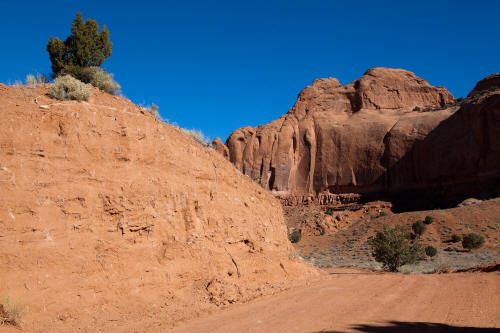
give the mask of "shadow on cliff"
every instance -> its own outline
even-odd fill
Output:
[[[387,190],[377,194],[367,196],[368,200],[378,199],[392,201],[394,212],[436,209],[454,207],[467,198],[488,199],[499,196],[500,184],[500,95],[496,94],[479,104],[466,104],[451,116],[443,121],[421,141],[416,141],[403,158],[392,164],[390,159],[391,133],[388,133],[384,139],[386,149],[382,162],[386,167],[387,172],[375,181],[376,185]]]
[[[383,326],[378,326],[362,324],[350,327],[351,330],[355,330],[359,332],[376,333],[401,333],[399,332],[408,333],[439,333],[443,332],[456,333],[469,333],[476,332],[480,333],[482,332],[487,333],[500,332],[500,329],[496,328],[489,328],[467,327],[453,326],[437,323],[415,322],[404,322],[392,321]],[[314,333],[339,333],[342,331],[318,331]]]

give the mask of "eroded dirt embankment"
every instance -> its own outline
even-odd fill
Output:
[[[92,89],[93,96],[88,102],[56,101],[46,97],[47,88],[7,87],[0,84],[0,267],[0,304],[8,296],[12,302],[24,304],[23,328],[27,331],[151,331],[216,309],[288,288],[298,281],[318,274],[315,269],[293,257],[279,201],[239,172],[222,156],[210,148],[201,146],[177,128],[161,122],[130,101]]]

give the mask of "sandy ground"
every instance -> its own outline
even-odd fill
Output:
[[[298,289],[285,292],[275,296],[265,297],[250,303],[236,306],[225,312],[219,313],[206,318],[200,318],[173,329],[168,332],[444,332],[500,332],[500,273],[462,273],[422,275],[415,274],[409,275],[373,272],[342,268],[329,269],[329,279]]]

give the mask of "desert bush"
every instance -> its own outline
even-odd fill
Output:
[[[298,243],[301,239],[302,236],[300,231],[299,230],[295,230],[290,233],[289,233],[288,237],[291,243]]]
[[[332,216],[334,214],[334,210],[332,208],[328,208],[327,210],[326,208],[325,214]]]
[[[414,111],[421,111],[421,108],[419,106],[415,106],[413,110]]]
[[[161,119],[160,114],[158,110],[159,110],[159,108],[156,104],[152,103],[151,106],[146,107],[146,111],[152,115],[158,120],[160,120]]]
[[[432,224],[434,220],[434,218],[430,216],[426,216],[423,222],[427,225]]]
[[[107,70],[94,66],[90,67],[68,66],[61,71],[65,74],[68,74],[81,81],[85,83],[89,83],[95,87],[107,93],[115,95],[120,92],[121,86],[113,79],[113,74],[105,72]]]
[[[25,306],[19,303],[12,303],[8,296],[5,300],[5,307],[0,303],[0,326],[7,324],[15,326],[20,326],[25,310]]]
[[[58,76],[64,69],[70,66],[84,67],[101,66],[105,59],[112,55],[112,44],[109,40],[109,32],[105,24],[100,33],[98,22],[89,18],[85,22],[78,12],[75,19],[72,23],[71,34],[64,42],[58,38],[50,37],[46,48],[52,64],[52,69],[54,76]]]
[[[425,232],[426,228],[426,226],[423,221],[419,220],[412,224],[412,229],[414,233],[417,237],[419,237]]]
[[[461,241],[462,239],[462,237],[456,234],[453,234],[451,237],[451,242],[456,243]]]
[[[407,227],[398,225],[392,228],[391,228],[384,224],[383,230],[378,232],[375,236],[369,239],[369,245],[371,246],[372,254],[376,261],[382,263],[384,270],[396,272],[400,266],[413,263],[417,260],[423,257],[423,250],[421,246],[418,242],[411,239],[411,234]]]
[[[120,92],[121,87],[114,79],[114,74],[108,73],[103,69],[98,68],[100,67],[91,67],[86,69],[87,71],[91,73],[89,83],[101,90],[107,93],[115,95]]]
[[[54,84],[49,90],[49,95],[54,98],[61,100],[77,100],[79,101],[86,100],[90,97],[91,93],[89,87],[80,81],[74,78],[70,75],[63,75],[65,76],[58,77],[54,80]]]
[[[204,146],[208,146],[210,143],[210,141],[200,130],[190,129],[191,130],[185,129],[183,127],[182,131],[190,136],[195,139],[195,141]]]
[[[28,74],[25,79],[27,85],[37,85],[37,81],[36,77],[32,74]]]
[[[27,75],[25,79],[27,85],[34,86],[36,86],[47,83],[50,81],[49,78],[42,74],[38,73],[35,75],[30,73],[30,74]]]
[[[462,244],[463,248],[467,249],[470,251],[473,249],[477,249],[483,246],[485,242],[485,240],[484,236],[473,233],[463,235]]]
[[[435,247],[431,246],[427,246],[425,249],[425,252],[428,257],[434,257],[437,253],[437,249]]]

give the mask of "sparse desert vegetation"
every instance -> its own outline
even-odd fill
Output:
[[[381,262],[383,268],[392,272],[397,271],[400,266],[415,263],[418,259],[422,258],[423,250],[420,244],[417,240],[413,240],[409,231],[406,227],[397,225],[391,228],[384,224],[383,230],[377,232],[375,236],[369,240],[369,243],[372,248],[372,254],[376,261]]]
[[[41,85],[46,84],[50,82],[50,79],[46,76],[42,74],[38,73],[34,74],[28,74],[25,79],[26,84],[29,86],[33,86],[35,87]]]
[[[84,83],[89,83],[93,86],[107,93],[114,95],[119,94],[121,87],[113,78],[114,75],[106,72],[107,71],[96,66],[87,67],[71,66],[65,68],[64,73],[72,76],[76,78]]]
[[[88,86],[82,82],[76,79],[70,75],[66,75],[55,78],[53,86],[49,88],[49,95],[54,98],[60,100],[69,100],[86,101],[91,96],[91,92]]]
[[[462,243],[463,248],[468,250],[470,251],[474,249],[478,249],[484,245],[485,240],[484,236],[473,233],[468,233],[463,236]]]
[[[298,243],[301,239],[302,237],[301,232],[297,230],[293,230],[290,234],[289,232],[289,238],[290,242],[294,243]]]
[[[23,316],[25,312],[25,306],[20,303],[13,302],[10,297],[6,297],[4,304],[0,304],[0,326],[7,325],[17,326],[21,326]]]
[[[150,106],[146,107],[146,111],[152,115],[158,120],[161,120],[161,117],[159,111],[159,106],[155,105],[157,104],[152,103]]]
[[[437,254],[430,260],[417,260],[414,264],[401,266],[398,271],[408,273],[428,273],[448,271],[494,262],[500,259],[500,230],[497,226],[500,212],[497,206],[498,199],[480,203],[477,209],[472,211],[466,206],[443,210],[434,210],[432,216],[434,220],[432,224],[425,224],[425,214],[411,213],[390,214],[374,219],[381,204],[368,204],[349,211],[336,211],[332,216],[339,224],[338,228],[328,231],[323,235],[303,235],[302,240],[296,248],[301,257],[319,267],[327,267],[344,266],[375,269],[380,269],[381,265],[372,255],[368,237],[383,229],[384,223],[391,226],[402,225],[411,229],[413,222],[419,220],[424,222],[426,230],[418,240],[424,248],[431,246],[436,248]],[[312,205],[301,207],[285,207],[285,214],[290,227],[298,225],[309,216],[308,224],[312,224],[317,211]],[[483,230],[489,231],[484,235],[485,243],[479,250],[469,251],[460,244],[462,240],[461,235],[469,233],[468,231],[478,234]],[[324,215],[318,215],[317,219],[324,219]],[[481,212],[478,217],[475,212]],[[486,240],[492,241],[487,244]]]
[[[437,255],[437,249],[435,247],[431,246],[427,246],[425,249],[425,254],[429,257],[433,257]]]
[[[210,139],[204,135],[202,131],[201,130],[193,129],[188,129],[182,128],[182,131],[191,137],[198,143],[203,146],[209,146],[210,144]]]
[[[418,220],[412,224],[412,229],[416,237],[421,237],[425,231],[426,230],[426,226],[422,220]]]
[[[89,18],[85,22],[79,12],[76,16],[72,24],[71,35],[67,37],[64,42],[58,38],[52,37],[49,40],[46,48],[52,64],[53,77],[57,80],[58,77],[63,77],[70,75],[74,78],[84,83],[88,83],[101,90],[110,94],[119,94],[121,86],[114,79],[112,73],[107,73],[105,69],[100,68],[106,58],[110,57],[112,52],[112,44],[109,39],[109,31],[105,25],[100,32],[98,22]],[[52,96],[61,96],[60,92]],[[69,99],[67,98],[54,97],[60,99]],[[70,98],[72,99],[83,100],[78,98]]]

